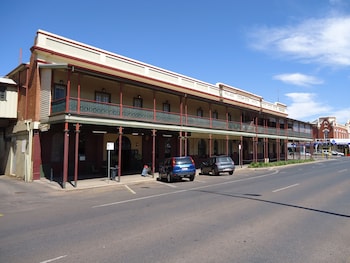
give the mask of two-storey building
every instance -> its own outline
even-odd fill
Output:
[[[111,153],[111,163],[119,166],[118,175],[140,172],[144,163],[150,164],[154,173],[166,157],[177,155],[192,155],[198,168],[203,159],[213,155],[224,154],[231,155],[237,165],[246,163],[262,161],[274,161],[288,158],[287,153],[288,143],[304,144],[312,142],[312,128],[310,124],[288,118],[287,108],[284,104],[267,102],[262,97],[222,83],[211,84],[141,62],[47,32],[39,30],[35,39],[29,63],[21,65],[8,74],[17,83],[21,98],[18,112],[19,116],[12,135],[12,142],[20,139],[15,134],[21,130],[27,134],[26,142],[31,146],[22,150],[31,152],[28,179],[36,180],[42,176],[59,178],[64,188],[66,181],[104,174],[107,158]],[[12,144],[11,161],[16,162],[15,156],[22,149]],[[7,167],[7,173],[14,173],[11,169]],[[111,142],[114,147],[107,149]]]
[[[345,124],[338,123],[336,117],[327,116],[325,117],[320,117],[312,122],[313,126],[314,140],[315,149],[320,152],[324,148],[328,150],[340,151],[346,155],[350,153],[349,148],[350,150],[350,132],[349,128],[350,124],[350,120]]]
[[[17,85],[12,79],[0,77],[0,174],[3,174],[6,166],[10,164],[9,160],[7,158],[9,155],[10,148],[8,143],[11,139],[11,137],[5,135],[11,133],[7,128],[11,126],[17,121],[17,112],[18,94]]]

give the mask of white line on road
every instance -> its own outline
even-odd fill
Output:
[[[178,190],[173,192],[169,192],[160,194],[152,195],[143,197],[124,200],[115,202],[92,206],[92,208],[95,208],[106,207],[121,204],[137,201],[149,199],[164,196],[170,195],[197,190],[208,188],[215,186],[216,186],[235,183],[252,180],[269,176],[274,175],[278,173],[278,170],[272,170],[272,172],[268,174],[261,175],[252,177],[239,179],[232,181],[227,181],[219,183],[208,185],[190,188],[191,189]],[[172,185],[170,184],[164,184],[167,185]]]
[[[347,169],[342,169],[344,170],[339,170],[338,173],[348,172],[347,171]]]
[[[128,191],[129,190],[132,194],[136,194],[136,192],[131,189],[128,185],[124,185],[125,187],[125,189],[126,187]]]
[[[275,192],[273,193],[277,192],[291,188],[300,185],[298,184],[292,184],[294,185],[289,185],[289,186],[277,189],[272,191],[273,192]]]
[[[39,262],[42,263],[47,263],[55,261],[63,258],[67,257],[67,255],[62,255],[64,256],[60,256],[55,258],[49,259],[45,261]]]
[[[94,206],[92,208],[104,207],[111,206],[119,204],[127,203],[135,201],[144,200],[156,197],[166,196],[169,195],[183,192],[187,192],[189,190],[181,190],[173,192],[160,194],[148,196],[138,198],[130,199],[125,200],[116,202],[103,204]]]
[[[195,179],[195,182],[204,183],[206,183],[206,181],[202,180]]]
[[[172,184],[162,182],[158,181],[155,181],[159,184],[166,185],[166,186],[174,188],[176,188],[178,187]]]

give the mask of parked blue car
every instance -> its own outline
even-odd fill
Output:
[[[159,180],[161,180],[166,179],[169,183],[183,178],[187,178],[191,181],[193,181],[195,177],[196,171],[194,160],[189,156],[185,156],[183,157],[175,157],[167,158],[164,162],[164,164],[160,167],[159,172]]]

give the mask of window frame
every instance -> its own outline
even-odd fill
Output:
[[[170,103],[167,101],[166,100],[163,104],[163,111],[166,112],[170,112]]]
[[[54,83],[52,98],[53,96],[53,100],[59,100],[65,98],[67,93],[67,85],[65,85],[61,83]],[[61,91],[63,91],[62,93],[61,95]]]
[[[139,97],[134,97],[133,100],[133,107],[139,108],[143,108],[143,101],[142,97],[138,96]]]
[[[6,86],[2,86],[1,84],[0,89],[0,101],[7,101],[7,88]]]
[[[101,91],[95,91],[95,101],[102,103],[111,103],[111,94],[103,90]],[[101,97],[101,99],[97,99],[100,97]],[[105,100],[106,99],[108,100]]]

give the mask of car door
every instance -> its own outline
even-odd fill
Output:
[[[215,172],[216,159],[215,157],[211,157],[209,161],[210,170],[213,175]]]

